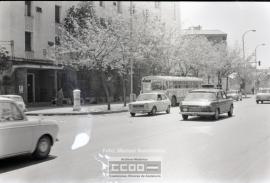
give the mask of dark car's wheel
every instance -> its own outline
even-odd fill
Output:
[[[151,111],[152,116],[153,115],[156,115],[157,110],[155,106],[154,106]]]
[[[45,135],[46,136],[42,136],[39,140],[37,144],[36,149],[33,154],[33,157],[36,159],[43,159],[47,158],[50,152],[52,144],[52,142],[49,136]]]
[[[230,118],[233,114],[233,104],[232,106],[231,104],[230,109],[228,113],[228,115]]]
[[[131,113],[133,112],[130,113],[133,118],[136,114],[137,113]]]
[[[260,101],[256,100],[256,103],[259,104],[259,102]]]
[[[173,96],[171,102],[172,107],[175,107],[177,105],[177,101],[175,96]]]
[[[182,115],[183,120],[187,120],[188,119],[188,115]]]
[[[169,105],[166,111],[167,114],[171,113],[170,112],[170,105]]]
[[[213,116],[214,120],[218,120],[219,118],[219,111],[218,107],[215,111],[215,115]]]

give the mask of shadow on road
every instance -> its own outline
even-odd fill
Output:
[[[141,114],[134,116],[137,117],[153,117],[158,116],[165,115],[168,113],[156,113],[155,115]]]
[[[37,160],[33,159],[30,155],[23,155],[21,156],[13,157],[5,159],[0,160],[0,174],[12,171],[23,168],[30,166],[37,165],[35,164],[43,163],[49,161],[50,161],[56,158],[56,156],[50,156],[46,159],[42,160]]]
[[[184,122],[186,121],[190,121],[192,122],[192,121],[207,122],[216,122],[224,120],[230,118],[234,117],[234,115],[231,117],[230,117],[226,115],[220,115],[218,120],[215,120],[210,117],[205,117],[203,116],[199,117],[201,116],[195,117],[191,117],[190,119],[190,117],[186,120],[182,120],[184,119],[180,120]]]

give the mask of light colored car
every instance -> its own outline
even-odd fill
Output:
[[[129,111],[132,117],[136,115],[136,113],[146,113],[154,115],[158,112],[166,111],[166,113],[170,113],[171,102],[169,98],[163,93],[144,93],[139,95],[136,101],[129,104]]]
[[[198,90],[193,90],[187,94],[183,101],[180,104],[180,114],[182,114],[182,118],[187,121],[189,115],[190,116],[212,116],[215,120],[219,119],[219,115],[224,113],[228,113],[228,117],[233,115],[233,100],[228,98],[227,97],[224,91],[220,89],[196,89]]]
[[[0,95],[0,97],[3,97],[11,99],[17,102],[18,105],[24,112],[27,111],[26,108],[23,98],[19,95]]]
[[[15,101],[4,97],[0,97],[0,155],[0,159],[14,156],[24,154],[32,154],[35,158],[39,159],[43,159],[47,157],[50,153],[51,147],[55,142],[57,140],[57,136],[59,129],[58,125],[52,122],[41,120],[28,120],[23,112]]]
[[[270,101],[270,88],[260,88],[256,95],[256,99],[257,105],[259,102],[263,103],[265,101]]]
[[[229,90],[227,93],[227,97],[230,98],[232,98],[234,100],[240,101],[238,100],[242,101],[242,93],[238,90]]]

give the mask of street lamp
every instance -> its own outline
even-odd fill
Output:
[[[258,64],[257,59],[257,48],[261,46],[265,46],[267,44],[263,43],[258,45],[257,45],[255,49],[255,65],[256,63],[255,68],[255,74],[254,87],[254,93],[255,91],[257,79],[257,62]]]
[[[256,30],[248,30],[244,32],[242,36],[242,40],[243,52],[243,60],[245,60],[245,44],[244,40],[245,36],[248,32],[256,32]]]
[[[243,58],[245,69],[246,69],[245,54],[245,42],[244,38],[245,40],[245,35],[249,32],[256,32],[256,30],[252,29],[253,30],[248,30],[244,32],[242,36],[242,40],[243,54]],[[246,81],[244,84],[244,89],[243,87],[245,95],[246,98]]]

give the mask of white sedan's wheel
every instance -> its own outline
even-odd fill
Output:
[[[228,115],[230,118],[233,114],[233,107],[232,104],[228,113]]]
[[[170,111],[170,105],[169,105],[166,111],[166,113],[168,113],[169,115]]]
[[[216,109],[215,111],[214,120],[218,120],[219,118],[219,109]]]
[[[155,106],[154,106],[151,112],[152,115],[156,115],[157,110]]]
[[[47,158],[50,152],[52,144],[51,140],[48,136],[44,136],[40,138],[37,144],[35,152],[34,151],[33,156],[37,159],[43,159]]]

